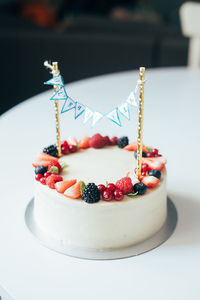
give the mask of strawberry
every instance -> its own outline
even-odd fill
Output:
[[[63,178],[60,176],[56,174],[57,175],[53,174],[49,176],[46,178],[46,183],[51,189],[55,189],[55,183],[61,181],[63,181]]]
[[[131,178],[131,179],[133,186],[140,181],[138,179],[137,177],[134,173],[128,172],[126,176]]]
[[[128,194],[132,192],[133,186],[132,182],[130,177],[125,177],[117,181],[115,185],[116,185],[116,187],[122,191],[124,195],[125,194]]]
[[[90,147],[89,143],[90,139],[90,138],[86,136],[82,138],[79,142],[79,149],[86,149]]]
[[[153,176],[147,176],[143,178],[141,182],[145,184],[148,188],[155,187],[160,181],[159,179]]]
[[[42,152],[42,153],[39,154],[36,158],[36,160],[49,161],[58,161],[58,158],[55,157],[48,154]]]
[[[160,170],[164,167],[166,163],[166,159],[165,158],[161,156],[162,157],[142,157],[142,163],[146,164],[148,165],[150,169]]]
[[[69,145],[77,145],[78,143],[75,137],[69,136],[67,139],[68,146]]]
[[[36,161],[32,163],[33,167],[35,167],[35,168],[39,166],[42,166],[47,167],[49,163],[48,161],[36,160],[34,160]]]
[[[56,190],[60,193],[64,193],[65,191],[66,190],[76,183],[78,181],[75,179],[71,179],[73,180],[68,180],[56,182],[55,185]]]
[[[62,168],[59,162],[57,161],[50,161],[47,167],[49,172],[52,166],[53,167],[57,167],[58,168],[58,172],[59,174],[62,170]]]
[[[81,182],[83,181],[79,181],[79,182],[73,185],[64,192],[64,195],[69,198],[73,199],[77,199],[81,197]]]
[[[137,151],[137,141],[136,141],[133,143],[128,145],[123,148],[124,149],[128,151]],[[142,151],[146,153],[147,151],[146,147],[144,146],[146,145],[142,145]]]
[[[90,139],[89,143],[90,147],[97,148],[102,148],[104,145],[104,139],[100,134],[97,134],[93,135]]]

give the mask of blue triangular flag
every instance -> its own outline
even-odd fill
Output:
[[[85,106],[78,102],[76,102],[75,111],[75,119],[77,119],[85,110]]]
[[[49,85],[50,85],[64,86],[64,83],[61,75],[57,75],[59,76],[56,76],[45,82],[44,83],[44,84]]]
[[[66,92],[64,87],[62,87],[49,99],[52,100],[67,100],[68,96]]]
[[[86,106],[84,115],[84,119],[83,123],[85,124],[93,115],[93,111],[87,107]]]
[[[132,91],[126,101],[127,102],[131,105],[137,107],[138,108],[139,107],[138,102],[136,96],[137,95],[133,92]]]
[[[118,108],[115,108],[115,109],[110,112],[111,113],[106,114],[107,119],[108,118],[115,123],[120,126],[121,126],[121,122],[118,114]]]
[[[76,104],[76,103],[72,98],[68,97],[66,101],[65,99],[65,101],[62,108],[61,113],[67,112],[68,111],[74,108],[75,108]]]
[[[128,105],[129,104],[125,102],[119,106],[118,107],[119,110],[121,114],[129,120],[130,120],[130,111]]]

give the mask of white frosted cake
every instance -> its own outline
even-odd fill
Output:
[[[90,138],[86,137],[79,142],[79,148],[77,148],[75,139],[71,139],[62,143],[62,155],[59,159],[55,157],[56,153],[55,146],[45,147],[44,152],[38,156],[34,164],[36,175],[36,184],[34,204],[34,218],[40,229],[50,237],[60,241],[64,244],[80,247],[99,249],[108,249],[126,247],[140,242],[152,236],[162,227],[166,219],[167,211],[166,178],[165,159],[159,155],[157,149],[144,148],[142,163],[142,176],[138,179],[135,174],[136,160],[134,153],[137,149],[137,143],[128,144],[128,139],[124,137],[120,139],[115,138],[111,140],[106,137],[94,137]],[[70,147],[70,142],[75,145]],[[99,142],[101,138],[104,143]]]

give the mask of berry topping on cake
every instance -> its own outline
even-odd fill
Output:
[[[117,145],[118,137],[115,136],[111,138],[111,141],[112,145]]]
[[[159,179],[153,176],[147,176],[142,179],[142,183],[143,183],[149,188],[155,187],[160,181]]]
[[[69,152],[69,145],[67,141],[63,141],[61,144],[61,150],[62,154],[68,154]]]
[[[79,182],[66,189],[64,193],[65,196],[72,199],[77,199],[81,197],[81,185],[82,181],[79,181]]]
[[[160,156],[161,157],[153,157],[147,158],[149,157],[142,158],[142,163],[146,164],[148,165],[150,169],[160,170],[164,167],[166,163],[166,159],[164,157]]]
[[[106,188],[105,185],[101,184],[100,185],[99,183],[98,188],[100,192],[101,197],[103,193]]]
[[[133,188],[133,185],[130,177],[125,177],[117,181],[115,185],[116,185],[116,187],[122,191],[124,195],[131,193]]]
[[[103,200],[106,201],[111,201],[113,199],[114,195],[113,191],[110,190],[106,188],[103,193],[102,196]]]
[[[48,167],[48,172],[53,173],[57,173],[57,174],[61,172],[62,170],[62,168],[59,162],[57,161],[51,161],[51,163],[50,161],[48,165],[47,169]]]
[[[38,173],[39,174],[36,174],[35,178],[37,181],[41,181],[39,180],[44,176],[42,174]]]
[[[114,192],[114,199],[118,201],[122,200],[124,197],[124,195],[120,189],[116,189]]]
[[[43,149],[43,152],[52,156],[57,157],[58,152],[57,147],[56,145],[51,145]]]
[[[126,176],[131,178],[132,184],[134,185],[139,182],[140,182],[137,177],[136,174],[129,172],[128,172]]]
[[[52,174],[53,173],[47,172],[45,172],[44,175],[45,179],[46,178]]]
[[[113,144],[112,143],[109,137],[110,136],[105,136],[103,137],[104,143],[105,146],[109,146]]]
[[[63,178],[60,176],[56,174],[53,174],[49,176],[46,178],[46,183],[51,189],[55,189],[55,183],[61,181],[63,181]]]
[[[47,168],[41,165],[35,168],[35,174],[40,174],[44,175],[45,172],[47,172]]]
[[[137,195],[142,195],[146,193],[147,188],[145,184],[142,182],[138,182],[140,183],[136,183],[133,187],[134,194],[135,193],[139,194]]]
[[[95,203],[99,201],[100,199],[100,192],[97,186],[93,183],[88,183],[90,184],[87,184],[82,194],[82,198],[85,202],[90,203]]]
[[[82,138],[79,142],[79,149],[86,149],[90,147],[89,142],[90,138],[86,136]]]
[[[149,171],[149,176],[153,176],[159,179],[161,178],[161,172],[158,170],[153,170]]]
[[[128,137],[124,136],[124,137],[119,138],[117,142],[117,144],[119,148],[123,148],[127,146],[129,142]]]
[[[95,149],[102,148],[104,145],[104,139],[100,134],[96,134],[94,135],[90,138],[90,139],[89,143],[90,147],[97,148]]]
[[[36,158],[35,162],[32,165],[35,167],[42,166],[40,165],[47,167],[49,162],[53,160],[58,161],[58,158],[56,158],[52,156],[45,153],[40,153]]]
[[[63,193],[69,188],[73,185],[76,184],[77,180],[75,179],[71,179],[73,180],[68,180],[57,182],[55,185],[56,190],[60,193]]]
[[[69,145],[69,152],[72,153],[76,152],[77,150],[77,145]]]

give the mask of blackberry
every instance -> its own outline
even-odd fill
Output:
[[[45,153],[55,157],[57,157],[58,152],[57,147],[55,144],[53,145],[51,145],[43,149],[43,153]]]
[[[128,137],[124,136],[124,137],[119,138],[117,142],[118,147],[123,148],[129,144],[129,140]]]
[[[133,189],[135,193],[138,192],[138,195],[142,195],[146,193],[146,190],[147,188],[145,184],[141,182],[137,183],[136,183],[133,188]]]
[[[158,170],[153,170],[149,171],[149,176],[153,176],[159,179],[161,178],[161,172]]]
[[[36,167],[35,170],[35,174],[40,174],[44,175],[45,172],[47,172],[47,168],[41,165],[41,166]]]
[[[93,183],[89,183],[85,188],[82,194],[82,198],[85,202],[90,203],[94,203],[99,201],[100,199],[100,192],[97,186]]]
[[[146,154],[143,150],[142,153],[142,157],[146,157]],[[134,152],[134,156],[137,160],[137,151]]]

